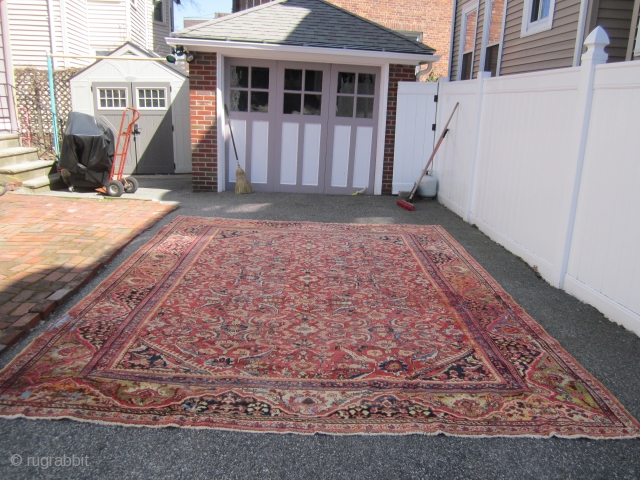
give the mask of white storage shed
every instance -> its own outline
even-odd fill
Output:
[[[137,125],[139,133],[132,142],[125,168],[125,174],[191,173],[190,114],[189,81],[187,76],[165,62],[118,59],[102,59],[78,73],[70,81],[73,110],[94,116],[107,125],[117,134],[124,108],[131,107],[138,109],[141,115]],[[158,56],[131,43],[126,43],[109,55],[115,57],[132,56],[153,58]]]

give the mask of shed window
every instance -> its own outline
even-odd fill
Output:
[[[463,27],[461,33],[460,45],[462,46],[460,65],[460,71],[459,76],[460,80],[472,79],[473,61],[475,45],[477,18],[477,8],[476,8],[463,12]]]
[[[99,98],[100,108],[112,109],[127,108],[127,102],[126,89],[117,89],[99,88]]]
[[[137,90],[138,94],[138,108],[155,108],[166,109],[166,90],[163,88],[150,88],[142,89],[142,88]]]
[[[249,112],[268,113],[269,103],[269,94],[270,72],[269,68],[264,67],[231,66],[230,77],[230,110],[240,112]]]
[[[376,75],[372,74],[361,73],[357,74],[357,83],[355,73],[343,72],[338,72],[338,92],[336,107],[336,117],[354,117],[355,112],[355,118],[373,118]]]
[[[555,0],[525,0],[524,5],[524,10],[521,29],[521,37],[534,34],[551,29],[555,6]]]

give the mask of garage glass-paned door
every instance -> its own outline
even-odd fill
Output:
[[[341,67],[336,65],[239,59],[226,59],[227,88],[225,97],[239,161],[256,191],[270,191],[316,193],[353,193],[354,188],[370,187],[369,194],[373,192],[373,171],[375,132],[377,124],[377,69],[364,67]],[[235,187],[236,161],[232,143],[227,139],[227,190]]]

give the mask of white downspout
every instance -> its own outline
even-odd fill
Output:
[[[50,49],[51,53],[55,55],[57,52],[57,46],[55,36],[55,25],[53,9],[53,0],[47,0],[48,17],[50,44]],[[53,67],[56,68],[59,63],[54,61]]]
[[[581,0],[579,15],[579,21],[578,26],[575,46],[574,50],[573,65],[575,67],[579,66],[583,48],[583,43],[584,33],[586,26],[586,20],[589,7],[590,0]]]

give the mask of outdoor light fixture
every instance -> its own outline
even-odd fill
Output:
[[[193,62],[194,58],[195,60],[195,55],[192,53],[187,53],[185,57],[186,62],[189,63]]]
[[[166,56],[167,63],[168,62],[173,64],[176,63],[176,57],[172,54],[170,54]]]

